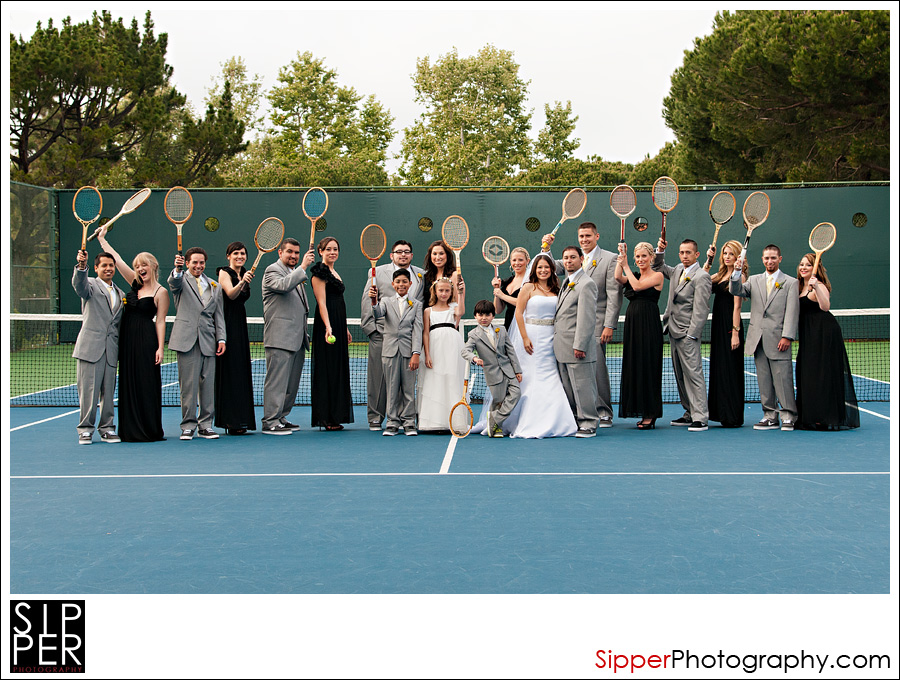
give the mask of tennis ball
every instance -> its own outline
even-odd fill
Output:
[[[327,335],[325,339],[328,344],[333,344],[337,341],[334,335]]]

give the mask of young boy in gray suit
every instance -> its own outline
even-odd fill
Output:
[[[419,300],[408,297],[411,281],[410,271],[398,268],[392,275],[392,286],[397,295],[383,298],[372,310],[376,319],[384,318],[383,344],[381,352],[383,372],[387,387],[386,425],[383,436],[392,436],[398,434],[401,424],[407,436],[417,435],[415,390],[417,370],[422,347],[423,325],[423,305]],[[369,294],[372,300],[377,299],[377,289],[373,284]]]
[[[493,301],[482,300],[475,304],[474,312],[478,327],[470,332],[461,354],[464,359],[483,368],[486,383],[491,392],[492,400],[491,410],[487,413],[487,432],[490,437],[503,437],[502,424],[508,417],[521,397],[521,392],[518,383],[522,383],[522,372],[514,348],[503,326],[492,328],[495,310]]]

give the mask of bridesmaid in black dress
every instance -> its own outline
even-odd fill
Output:
[[[255,275],[244,268],[247,258],[247,247],[241,242],[233,242],[225,249],[229,266],[217,268],[218,280],[224,294],[224,319],[228,341],[227,348],[223,355],[216,357],[215,388],[215,426],[226,429],[229,435],[242,435],[256,428],[251,367],[251,357],[245,305],[250,296],[250,283]]]
[[[161,366],[163,358],[166,318],[169,307],[169,293],[158,281],[159,264],[155,257],[147,252],[138,253],[130,268],[106,240],[106,231],[104,227],[98,235],[98,241],[102,248],[115,258],[117,269],[132,288],[126,295],[119,335],[119,368],[118,385],[119,435],[123,442],[147,442],[164,440],[162,421],[162,399]]]
[[[738,241],[730,240],[722,247],[719,270],[711,278],[713,293],[708,404],[709,408],[709,420],[719,422],[726,428],[742,427],[744,419],[744,334],[741,318],[741,306],[743,298],[733,296],[729,291],[729,281],[733,274],[735,263],[743,247]],[[748,264],[744,262],[741,281],[746,282],[748,275]],[[706,255],[714,255],[715,251],[711,246]]]
[[[840,327],[830,310],[831,286],[821,262],[816,272],[812,272],[816,256],[810,252],[801,259],[797,273],[800,290],[798,353],[796,361],[796,376],[798,417],[797,426],[804,429],[832,430],[846,428],[856,428],[860,426],[859,412],[852,374]]]
[[[640,274],[635,275],[627,264],[627,244],[619,243],[619,254],[614,275],[617,281],[624,286],[624,294],[629,302],[625,315],[619,411],[619,418],[639,417],[638,429],[653,429],[657,418],[662,416],[662,378],[663,336],[658,303],[664,280],[663,273],[652,271],[651,267],[655,254],[653,246],[643,241],[634,247],[634,259]]]
[[[498,315],[505,310],[504,326],[508,332],[515,317],[517,299],[522,286],[527,280],[526,276],[530,259],[528,251],[521,247],[517,247],[512,250],[510,257],[510,265],[513,275],[501,281],[498,277],[493,280],[495,315]]]
[[[351,337],[347,324],[347,316],[343,295],[346,286],[334,268],[339,255],[339,245],[337,240],[328,236],[319,242],[317,249],[322,261],[310,266],[309,273],[317,304],[312,339],[312,426],[324,427],[329,431],[343,430],[341,423],[354,423],[352,399],[350,384],[349,349]]]

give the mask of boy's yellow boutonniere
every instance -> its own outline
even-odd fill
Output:
[[[496,327],[492,330],[494,330],[495,334],[499,334],[500,330],[499,327]]]

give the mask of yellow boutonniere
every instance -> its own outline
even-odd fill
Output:
[[[691,281],[691,277],[686,277],[688,276],[684,277],[684,282],[686,283]]]
[[[216,282],[212,281],[210,281],[211,286],[213,287],[217,287],[218,284]]]
[[[417,277],[420,279],[421,279],[423,275],[421,274],[423,273],[417,273]]]
[[[596,260],[592,260],[591,266],[594,267],[598,266],[597,265],[597,261]]]
[[[569,282],[567,285],[570,290],[574,288],[576,284],[574,283],[576,282]]]
[[[407,304],[410,308],[411,307],[413,306],[413,302],[411,300],[407,300]]]
[[[122,304],[125,305],[127,304],[127,298],[123,297],[122,300]]]
[[[499,334],[500,330],[499,327],[496,327],[493,329],[496,334]]]
[[[776,289],[780,289],[783,287],[783,283],[781,282],[777,282],[773,284]]]

